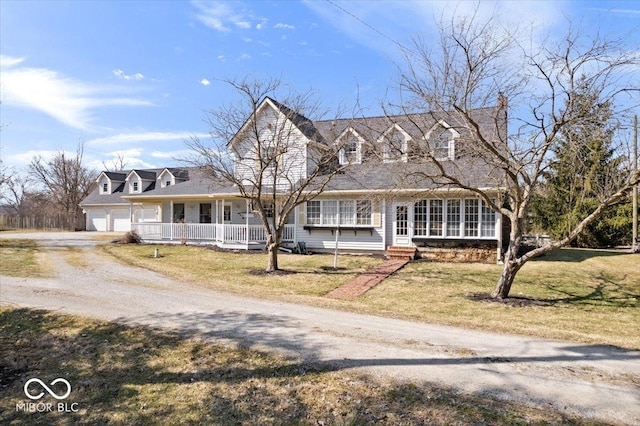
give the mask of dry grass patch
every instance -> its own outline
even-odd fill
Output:
[[[47,262],[46,257],[39,249],[35,241],[26,239],[0,239],[0,275],[19,277],[52,277],[50,269],[46,267]]]
[[[450,390],[435,387],[381,382],[327,365],[300,364],[255,351],[234,349],[203,340],[196,336],[189,337],[143,327],[127,327],[116,323],[102,322],[26,309],[0,309],[0,337],[5,344],[0,347],[0,371],[2,378],[3,408],[0,412],[0,424],[29,424],[36,425],[69,424],[86,425],[109,424],[138,425],[183,424],[238,425],[290,425],[430,424],[435,425],[468,424],[516,425],[547,424],[599,425],[595,421],[565,416],[547,408],[538,409],[485,397],[463,395]],[[77,403],[78,413],[25,413],[12,408],[28,401],[23,392],[24,383],[33,376],[48,381],[61,376],[70,382],[73,393],[64,401],[68,404]],[[57,403],[48,394],[40,401]]]
[[[640,256],[616,252],[563,249],[526,264],[516,279],[508,303],[491,303],[481,296],[492,292],[501,271],[500,265],[423,262],[412,262],[363,296],[351,301],[338,300],[321,297],[359,274],[380,264],[383,259],[366,256],[340,256],[339,271],[331,270],[333,257],[329,255],[280,255],[280,266],[291,273],[269,275],[257,274],[266,264],[266,255],[261,253],[238,253],[215,251],[193,246],[160,246],[161,259],[152,259],[154,245],[132,246],[106,245],[103,250],[128,263],[150,269],[178,279],[251,296],[263,296],[312,305],[407,319],[502,332],[599,344],[609,344],[631,349],[640,349],[640,336],[637,332],[640,316]]]
[[[640,349],[640,335],[636,332],[640,320],[640,259],[637,255],[598,251],[564,249],[528,263],[518,275],[512,289],[512,298],[504,303],[489,302],[478,295],[486,295],[493,290],[501,269],[499,265],[455,264],[419,262],[411,264],[356,301],[347,303],[350,308],[363,311],[445,324],[551,338],[559,338],[588,343],[609,344],[632,349]]]
[[[319,255],[303,256],[283,253],[279,254],[279,266],[285,273],[263,274],[267,259],[266,254],[259,252],[243,252],[239,253],[207,249],[202,247],[175,245],[158,246],[154,245],[105,245],[100,248],[125,263],[146,268],[174,278],[204,285],[217,289],[258,296],[322,296],[363,272],[381,263],[383,259],[370,256],[341,256],[339,260],[339,270],[332,270],[333,257],[329,255]],[[159,248],[161,258],[153,258],[154,248]]]

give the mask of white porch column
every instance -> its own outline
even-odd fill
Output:
[[[171,242],[173,239],[174,225],[173,227],[174,209],[174,203],[172,199],[170,202],[170,238]]]
[[[246,199],[245,202],[245,211],[246,237],[246,241],[247,247],[249,244],[249,199]]]
[[[225,199],[222,199],[221,202],[222,210],[220,214],[221,214],[221,219],[220,223],[222,224],[222,242],[224,243],[226,240],[226,227],[224,221],[224,215]]]

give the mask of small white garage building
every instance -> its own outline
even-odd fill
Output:
[[[151,170],[133,170],[129,172],[102,172],[97,178],[97,188],[80,204],[86,216],[86,230],[91,231],[102,231],[125,232],[131,230],[132,220],[136,222],[159,222],[161,213],[160,206],[147,205],[143,206],[123,200],[122,196],[130,194],[140,194],[155,188],[157,181],[160,177],[164,178],[172,173],[167,169],[155,169]]]

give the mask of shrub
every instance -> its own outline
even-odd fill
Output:
[[[126,233],[121,241],[122,241],[123,244],[137,244],[141,243],[141,238],[138,233],[134,230]]]

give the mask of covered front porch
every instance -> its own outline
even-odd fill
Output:
[[[136,222],[131,224],[131,229],[137,232],[144,241],[155,242],[175,242],[210,243],[222,248],[235,249],[263,249],[267,239],[263,225],[240,224],[181,223]],[[295,224],[287,224],[284,229],[282,240],[285,243],[295,243]]]

